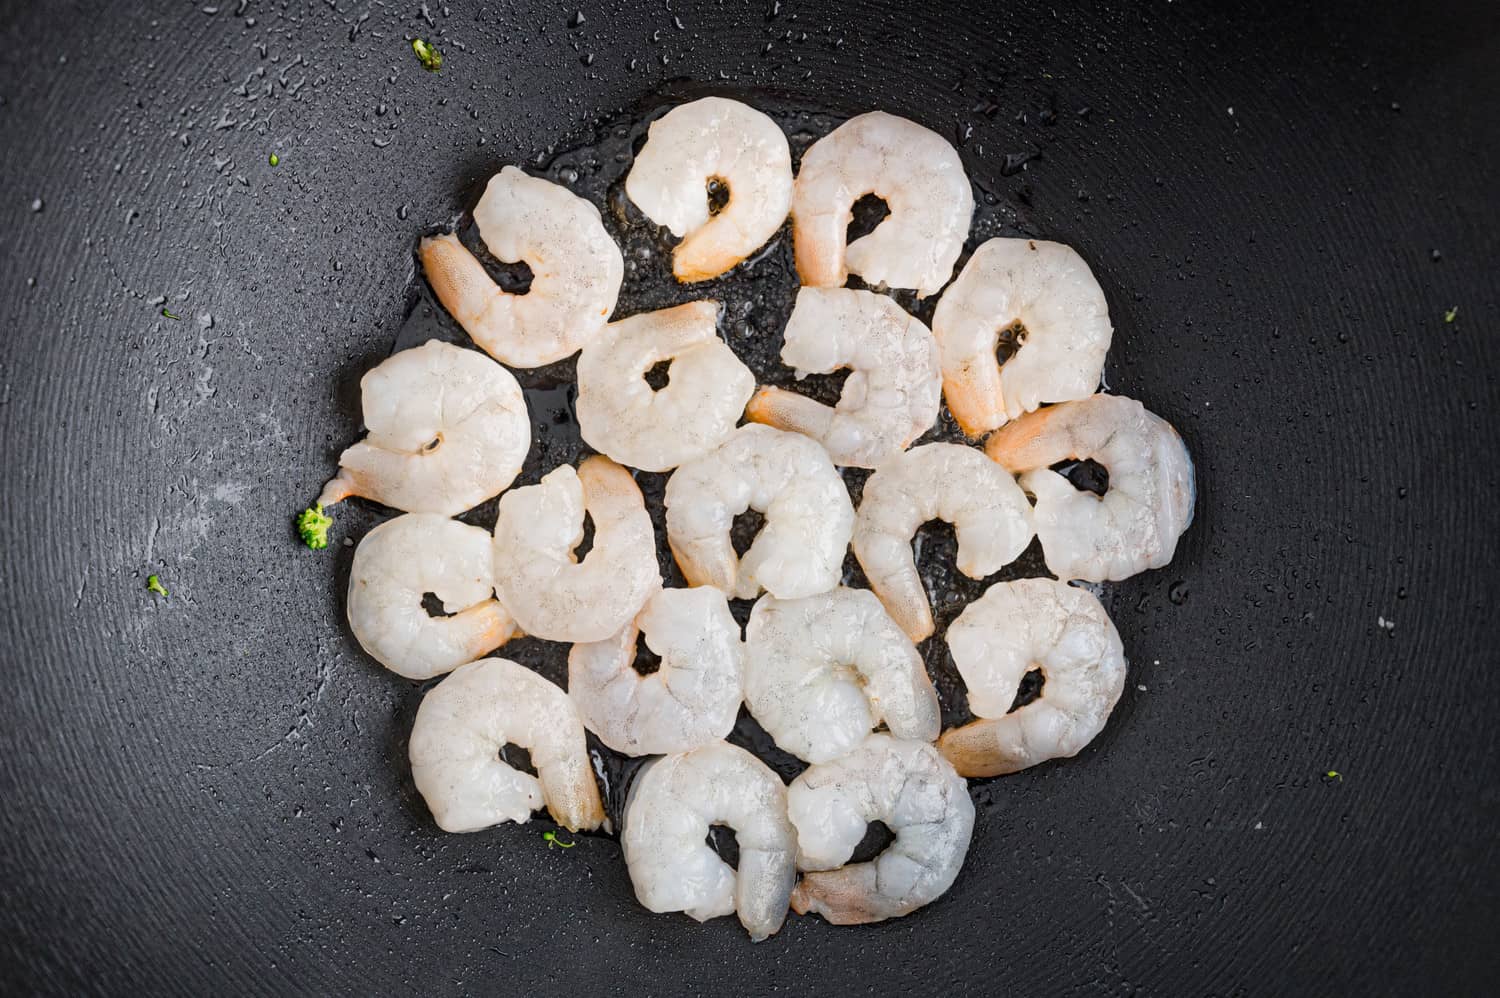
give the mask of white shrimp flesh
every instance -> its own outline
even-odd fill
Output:
[[[570,356],[601,331],[616,303],[623,276],[623,255],[604,227],[597,207],[559,185],[529,175],[508,165],[490,180],[472,215],[481,238],[492,256],[507,264],[524,262],[532,272],[530,287],[524,294],[512,294],[499,287],[474,255],[452,233],[423,239],[419,249],[424,271],[439,301],[482,348],[506,365],[519,368],[538,367]]]
[[[762,589],[788,599],[827,591],[838,584],[855,516],[846,486],[825,450],[810,438],[760,425],[743,426],[715,451],[678,467],[664,490],[669,546],[690,585],[711,585],[733,598],[753,599]],[[752,508],[764,516],[764,525],[742,557],[737,556],[730,536],[734,518]]]
[[[931,636],[934,624],[928,597],[918,572],[912,548],[913,537],[920,525],[937,518],[953,525],[957,542],[957,568],[970,578],[982,579],[1006,566],[1023,552],[1033,536],[1030,503],[1012,475],[978,449],[952,443],[933,443],[916,447],[888,460],[865,482],[851,544],[870,585],[890,615],[914,643]]]
[[[753,608],[746,631],[745,700],[752,715],[782,749],[814,764],[834,759],[856,747],[881,722],[897,737],[931,742],[940,732],[940,703],[920,655],[870,591],[842,588],[792,601],[764,595]]]
[[[793,182],[789,143],[777,124],[763,113],[734,100],[708,96],[675,108],[650,125],[646,142],[635,158],[625,184],[626,193],[646,216],[681,239],[673,254],[673,273],[682,282],[702,281],[730,270],[774,236],[787,217],[791,205]],[[709,185],[724,187],[727,199],[715,214],[710,209]]]
[[[508,370],[476,351],[433,340],[418,347],[395,353],[361,378],[361,401],[367,436],[341,453],[339,473],[325,485],[317,502],[326,506],[351,496],[362,496],[406,512],[456,515],[506,490],[520,471],[531,442],[531,426],[521,388]]]
[[[602,641],[622,629],[661,585],[652,526],[641,493],[630,473],[609,459],[598,455],[586,458],[576,471],[566,464],[545,475],[538,485],[514,489],[500,499],[494,535],[494,574],[501,600],[527,634],[554,641]],[[580,562],[574,552],[584,537],[585,513],[595,526],[592,548]]]
[[[754,389],[754,376],[716,332],[718,302],[698,301],[610,323],[603,334],[584,348],[578,361],[576,414],[582,437],[590,446],[622,464],[646,471],[663,472],[711,451],[730,437]],[[645,378],[654,365],[670,360],[667,385],[655,390]]]
[[[557,824],[574,831],[597,828],[606,819],[589,758],[583,725],[566,693],[550,681],[512,661],[490,657],[455,669],[424,697],[418,709],[408,748],[414,781],[439,827],[448,832],[474,832],[505,821],[527,823],[533,811],[545,805]],[[510,767],[499,754],[509,744],[528,751],[536,776]]]
[[[941,375],[937,343],[927,327],[888,297],[863,290],[802,287],[786,328],[782,359],[800,379],[809,374],[826,374],[842,368],[851,368],[836,406],[831,407],[797,393],[769,385],[758,390],[745,412],[751,420],[809,436],[824,445],[836,465],[872,468],[903,449],[936,422],[941,397]]]
[[[1089,591],[1053,580],[1037,578],[996,584],[964,609],[945,634],[955,664],[967,687],[969,707],[979,719],[944,733],[938,748],[961,775],[983,777],[1013,773],[1049,759],[1075,756],[1102,730],[1123,689],[1127,666],[1120,637],[1100,602]],[[1039,669],[1043,680],[1038,698],[1012,709],[1024,676]]]
[[[623,821],[622,844],[626,864],[639,902],[654,913],[682,911],[699,921],[735,913],[754,941],[761,941],[778,931],[785,917],[796,874],[796,837],[787,815],[786,786],[764,763],[743,749],[723,742],[715,742],[683,754],[666,755],[645,765],[630,792]],[[724,825],[734,830],[739,852],[737,869],[729,866],[706,841],[712,825]]]
[[[1179,538],[1192,522],[1195,499],[1194,471],[1186,446],[1174,428],[1137,401],[1120,396],[1100,394],[1048,407],[1006,424],[988,438],[985,452],[1013,473],[1019,474],[1021,486],[1035,498],[1033,520],[1049,571],[1062,580],[1117,581],[1145,570],[1163,567],[1171,560]],[[1103,495],[1076,487],[1053,465],[1092,461],[1108,474]]]
[[[1098,389],[1113,331],[1104,294],[1087,264],[1073,249],[1060,243],[1014,238],[996,238],[980,245],[938,303],[931,326],[941,348],[944,394],[954,418],[969,437],[979,436],[1044,404],[1087,398]],[[997,357],[1003,336],[1015,350],[1002,364]]]
[[[903,916],[937,899],[950,888],[959,873],[971,839],[975,813],[965,781],[930,744],[876,734],[839,759],[813,765],[794,780],[788,790],[788,812],[797,833],[799,869],[806,871],[793,893],[790,905],[800,914],[815,912],[832,924],[862,924]],[[873,821],[883,821],[895,838],[873,861],[847,864]]]
[[[920,298],[936,293],[948,282],[969,231],[974,204],[970,183],[955,148],[938,134],[907,119],[876,111],[854,117],[812,145],[803,156],[794,188],[792,210],[796,265],[803,285],[842,288],[852,272],[870,285],[916,290]],[[869,193],[884,199],[889,213],[872,232],[845,246],[854,203]]]
[[[360,542],[353,556],[347,599],[347,618],[360,645],[386,668],[409,679],[426,680],[480,658],[505,643],[515,631],[514,621],[494,596],[490,533],[484,529],[432,514],[404,514],[375,527]],[[425,594],[436,595],[447,616],[434,616],[422,605]]]
[[[727,737],[734,725],[742,698],[744,652],[739,629],[722,592],[709,586],[684,589],[661,589],[651,596],[635,619],[605,641],[574,644],[568,655],[568,690],[585,723],[609,747],[630,756],[684,752]],[[635,668],[638,636],[643,633],[648,648],[660,658],[658,670],[649,675],[640,675]]]

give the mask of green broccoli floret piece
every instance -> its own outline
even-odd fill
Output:
[[[317,550],[326,548],[328,544],[328,533],[333,523],[333,519],[325,514],[322,504],[318,503],[300,513],[296,519],[296,527],[303,542],[311,549]]]
[[[411,46],[422,67],[430,72],[436,72],[440,70],[443,63],[443,57],[439,50],[425,39],[417,38],[412,41]]]
[[[158,575],[152,573],[147,580],[146,588],[151,592],[165,598],[169,595],[168,591],[161,582]]]

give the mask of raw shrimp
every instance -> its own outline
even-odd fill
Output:
[[[1098,581],[1123,579],[1146,569],[1163,567],[1171,560],[1178,539],[1192,521],[1195,499],[1194,473],[1188,452],[1176,429],[1132,398],[1100,394],[1040,410],[1005,425],[988,439],[985,452],[1020,477],[1020,484],[1036,498],[1033,520],[1050,571],[1060,579]],[[1104,467],[1109,479],[1103,497],[1075,488],[1068,479],[1049,468],[1061,462],[1091,460]]]
[[[755,942],[775,934],[785,918],[795,878],[796,837],[787,815],[786,788],[773,771],[743,748],[716,741],[687,753],[661,757],[642,768],[630,793],[623,821],[622,848],[638,901],[652,912],[684,911],[699,922],[735,912]],[[737,870],[724,862],[706,842],[711,826],[724,825],[734,830],[739,851]]]
[[[940,732],[939,702],[920,655],[870,591],[842,588],[793,601],[764,595],[753,608],[746,631],[745,699],[750,712],[781,748],[813,764],[837,758],[858,745],[882,720],[897,737],[933,742]]]
[[[956,150],[941,136],[909,120],[876,111],[854,117],[814,144],[804,155],[794,189],[792,209],[796,265],[804,285],[843,288],[850,273],[858,274],[868,285],[916,289],[920,298],[938,292],[948,281],[968,234],[974,205],[970,184]],[[883,199],[890,212],[871,233],[845,246],[854,202],[870,193]]]
[[[715,586],[731,598],[753,599],[763,588],[784,599],[823,593],[837,585],[855,517],[848,491],[824,448],[806,437],[756,425],[741,426],[719,449],[677,468],[666,485],[665,498],[668,543],[689,584]],[[729,534],[735,517],[751,508],[764,515],[764,525],[743,557],[737,557]]]
[[[533,272],[529,291],[518,295],[501,290],[470,251],[452,234],[422,239],[420,253],[426,276],[440,302],[480,346],[501,362],[521,369],[541,366],[568,357],[601,331],[615,305],[623,276],[623,259],[618,247],[606,232],[597,207],[560,186],[528,175],[509,165],[491,179],[473,214],[480,236],[490,253],[505,263],[525,262]]]
[[[774,236],[790,212],[793,181],[788,141],[773,119],[739,102],[719,97],[707,97],[674,108],[650,126],[646,143],[636,157],[625,183],[626,194],[650,219],[682,239],[673,256],[673,272],[680,282],[710,279],[730,269]],[[727,188],[728,201],[711,217],[707,188],[715,182]]]
[[[514,620],[494,597],[490,534],[485,530],[432,514],[406,514],[381,524],[367,534],[355,550],[348,589],[347,614],[353,632],[365,650],[387,668],[409,679],[426,680],[479,658],[505,643],[514,634]],[[422,605],[426,593],[438,596],[448,617],[433,617]]]
[[[801,288],[786,328],[782,360],[794,369],[799,380],[810,373],[826,374],[840,368],[851,368],[836,407],[830,407],[799,394],[776,387],[762,387],[748,405],[746,415],[754,421],[805,434],[822,443],[837,465],[871,468],[900,451],[935,423],[940,402],[941,376],[937,344],[929,329],[888,297],[857,289]]]
[[[1046,403],[1086,398],[1098,388],[1113,331],[1104,294],[1085,261],[1070,247],[1055,242],[997,238],[981,244],[936,306],[932,328],[941,349],[944,391],[950,411],[967,435],[979,436]],[[1021,343],[1002,366],[996,356],[1002,333]]]
[[[317,502],[328,506],[354,494],[406,511],[447,515],[458,514],[500,493],[515,480],[530,446],[530,423],[522,391],[513,376],[500,365],[475,351],[433,340],[418,347],[395,353],[361,378],[362,407],[367,436],[341,453],[339,474],[326,484]]]
[[[852,752],[836,760],[813,765],[796,778],[788,789],[788,813],[798,835],[798,868],[807,871],[791,896],[791,907],[798,913],[815,912],[832,924],[862,924],[905,915],[941,897],[957,878],[970,842],[975,812],[965,782],[930,744],[874,734]],[[896,837],[873,861],[846,865],[872,821],[883,821]]]
[[[511,490],[500,501],[495,530],[493,571],[502,601],[526,633],[552,641],[602,641],[622,628],[661,585],[652,526],[640,491],[629,472],[603,456],[585,458],[576,471],[565,464],[546,475],[538,485]],[[581,563],[573,552],[584,536],[585,511],[592,520],[595,529],[592,548]]]
[[[1030,504],[1012,475],[977,449],[950,443],[934,443],[916,447],[885,462],[865,483],[851,545],[873,589],[890,615],[914,643],[931,635],[934,625],[927,597],[913,557],[912,540],[917,528],[929,520],[940,519],[954,525],[958,545],[956,565],[969,578],[981,579],[1003,568],[1023,552],[1033,535]]]
[[[732,434],[755,385],[753,375],[716,333],[718,302],[700,301],[635,316],[610,324],[600,338],[587,345],[578,359],[576,413],[583,440],[620,463],[646,471],[662,472],[713,450]],[[644,377],[655,364],[670,359],[669,384],[655,391]]]
[[[533,811],[545,804],[556,823],[572,831],[596,828],[606,819],[588,755],[583,725],[566,693],[550,681],[509,660],[492,657],[457,668],[424,697],[417,713],[408,748],[413,778],[440,828],[452,832],[476,831],[506,821],[526,823]],[[498,754],[509,743],[528,750],[537,777],[509,767]]]
[[[585,723],[607,746],[631,756],[687,751],[728,736],[735,722],[742,697],[743,653],[739,625],[731,615],[725,595],[711,586],[686,589],[662,589],[650,597],[639,614],[615,635],[601,642],[574,644],[568,656],[568,690]],[[638,633],[644,632],[648,647],[660,657],[659,670],[645,677],[634,669]]]
[[[1100,732],[1123,690],[1127,666],[1120,637],[1099,601],[1090,592],[1054,580],[1035,578],[995,584],[966,608],[947,630],[946,640],[954,661],[967,686],[970,710],[980,719],[944,733],[938,747],[961,775],[986,777],[1016,772],[1048,759],[1074,756]],[[1032,669],[1040,669],[1044,681],[1038,698],[1011,711],[1023,677]]]

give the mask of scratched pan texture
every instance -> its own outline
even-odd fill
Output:
[[[1497,664],[1497,310],[1500,11],[1492,2],[980,5],[829,3],[539,5],[221,0],[214,2],[4,4],[0,17],[0,290],[9,323],[0,341],[0,657],[0,989],[13,994],[554,993],[1483,994],[1499,973]],[[562,170],[554,154],[680,95],[707,89],[828,122],[876,106],[915,118],[956,140],[997,228],[1070,242],[1095,266],[1117,326],[1106,379],[1177,424],[1198,459],[1200,506],[1172,566],[1113,587],[1107,599],[1132,662],[1128,688],[1107,729],[1081,757],[973,786],[979,809],[973,847],[954,889],[914,917],[857,930],[794,917],[773,941],[753,947],[735,923],[648,915],[635,904],[616,842],[600,835],[549,853],[536,823],[453,837],[436,831],[411,785],[404,745],[420,691],[365,658],[341,621],[352,541],[387,513],[351,503],[325,553],[300,548],[288,525],[359,431],[357,380],[424,320],[410,254],[419,233],[470,208],[484,178],[508,161]],[[533,378],[534,417],[567,422],[566,397]],[[527,641],[512,655],[560,679],[558,648]],[[432,38],[447,58],[440,74],[424,73],[408,45]],[[933,580],[947,542],[940,531],[925,550]]]

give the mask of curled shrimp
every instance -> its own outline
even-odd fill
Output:
[[[666,471],[716,448],[732,434],[755,385],[753,375],[716,333],[718,302],[698,301],[613,322],[601,337],[584,348],[577,365],[578,387],[576,414],[582,437],[591,446],[622,464],[652,472]],[[646,380],[647,371],[663,360],[670,360],[668,384],[656,391]]]
[[[975,812],[965,782],[930,744],[875,734],[847,755],[809,767],[788,787],[788,813],[797,832],[799,869],[807,871],[793,892],[790,905],[799,915],[814,911],[832,924],[861,924],[902,916],[935,900],[950,888],[961,868],[971,838]],[[846,865],[873,820],[885,822],[895,838],[873,861]]]
[[[557,641],[600,641],[619,631],[661,585],[652,526],[640,491],[629,472],[603,456],[585,458],[576,471],[566,464],[545,475],[538,485],[511,490],[501,498],[494,534],[494,573],[501,600],[522,628],[531,635]],[[592,548],[580,563],[573,552],[583,538],[585,512],[592,519],[595,531]]]
[[[790,153],[786,137],[770,117],[739,102],[719,97],[708,97],[676,107],[650,125],[646,143],[636,156],[625,184],[626,195],[651,219],[682,239],[673,254],[673,272],[680,282],[693,282],[715,277],[741,262],[773,236],[786,218],[791,204],[793,182]],[[715,182],[727,188],[728,200],[711,218],[708,189]]]
[[[478,352],[434,340],[417,347],[396,353],[365,374],[361,381],[362,409],[368,435],[341,453],[339,473],[325,485],[317,502],[327,506],[356,494],[408,512],[456,515],[496,495],[508,487],[519,472],[530,446],[530,424],[522,391],[513,376],[501,366]]]
[[[941,348],[944,390],[950,411],[968,436],[979,436],[1046,403],[1083,399],[1095,392],[1100,382],[1112,332],[1107,303],[1094,274],[1074,250],[1057,242],[996,238],[981,244],[939,302],[931,326]],[[1021,344],[1002,366],[996,358],[1001,334],[1016,338]]]
[[[611,749],[633,756],[687,751],[726,737],[734,725],[742,698],[743,654],[739,625],[732,617],[725,594],[709,586],[686,589],[661,589],[651,596],[634,620],[605,641],[574,644],[568,655],[568,690],[586,725]],[[658,671],[643,677],[634,668],[638,635],[644,631],[647,646],[661,658]]]
[[[514,620],[494,597],[490,533],[480,528],[431,514],[406,514],[381,524],[367,534],[355,550],[348,589],[347,613],[351,628],[363,648],[387,668],[409,679],[426,680],[475,660],[505,643],[515,632]],[[448,616],[434,618],[422,605],[426,593],[436,594]]]
[[[878,111],[855,116],[815,143],[803,156],[794,189],[792,208],[797,269],[804,285],[842,288],[851,272],[873,286],[915,289],[921,298],[939,291],[948,281],[968,234],[974,205],[970,184],[955,148],[941,136],[909,120]],[[890,212],[871,233],[845,246],[854,203],[869,193],[884,199]]]
[[[440,828],[450,832],[472,832],[506,821],[526,823],[533,811],[544,805],[558,824],[573,831],[597,828],[606,818],[589,759],[583,725],[566,693],[550,681],[509,660],[491,657],[455,669],[421,700],[408,746],[413,778]],[[511,768],[498,755],[508,743],[527,749],[538,776]]]
[[[782,749],[814,764],[837,758],[858,745],[882,721],[897,737],[933,742],[940,732],[939,702],[920,655],[870,591],[842,588],[793,601],[764,596],[754,605],[746,631],[745,699],[751,713]]]
[[[505,364],[519,368],[537,367],[568,357],[601,331],[615,305],[623,276],[623,255],[604,227],[597,207],[556,184],[529,176],[514,166],[506,166],[489,182],[472,215],[487,249],[504,263],[526,262],[533,274],[529,291],[520,295],[504,292],[454,234],[422,239],[420,255],[426,276],[440,302],[482,348]]]
[[[871,468],[903,449],[935,423],[940,403],[941,379],[937,345],[929,329],[888,297],[861,290],[838,288],[801,288],[786,328],[782,359],[801,378],[810,373],[826,374],[845,367],[852,369],[835,408],[778,387],[762,387],[750,401],[745,414],[752,420],[811,437],[824,445],[836,465]]]
[[[912,540],[917,528],[931,519],[941,519],[953,525],[958,543],[957,568],[970,578],[981,579],[1003,568],[1024,551],[1032,536],[1031,507],[1019,485],[1007,471],[975,448],[945,443],[932,443],[913,448],[885,462],[865,483],[851,544],[872,588],[894,620],[914,643],[929,637],[934,628],[930,605],[913,557]]]
[[[763,589],[788,599],[827,591],[837,585],[855,516],[848,491],[824,449],[809,438],[759,425],[741,426],[721,447],[676,469],[665,486],[667,538],[675,559],[690,584],[715,586],[732,598],[754,598]],[[764,515],[764,524],[744,556],[737,557],[730,536],[734,518],[751,508]]]
[[[1053,580],[1036,578],[996,584],[963,610],[947,631],[946,640],[956,666],[968,688],[969,707],[979,719],[944,733],[938,748],[961,775],[981,777],[1013,773],[1046,760],[1076,755],[1101,731],[1123,690],[1127,667],[1120,637],[1099,601],[1088,591]],[[1034,668],[1041,671],[1043,682],[1039,698],[1011,710],[1023,677]]]
[[[786,789],[774,772],[743,748],[717,741],[687,753],[664,756],[647,764],[639,774],[627,800],[621,840],[626,863],[639,902],[655,913],[683,911],[698,921],[735,913],[755,942],[775,934],[785,918],[795,877],[796,838],[787,816]],[[735,830],[739,853],[737,870],[725,863],[705,841],[713,825],[723,825]]]
[[[1008,423],[988,438],[985,452],[1020,478],[1021,485],[1036,498],[1033,520],[1049,570],[1061,580],[1122,580],[1143,570],[1162,567],[1171,560],[1178,539],[1192,521],[1195,498],[1193,466],[1185,445],[1173,427],[1134,399],[1102,394],[1055,405]],[[1104,468],[1109,479],[1103,496],[1075,488],[1066,477],[1050,469],[1061,462],[1092,460]]]

